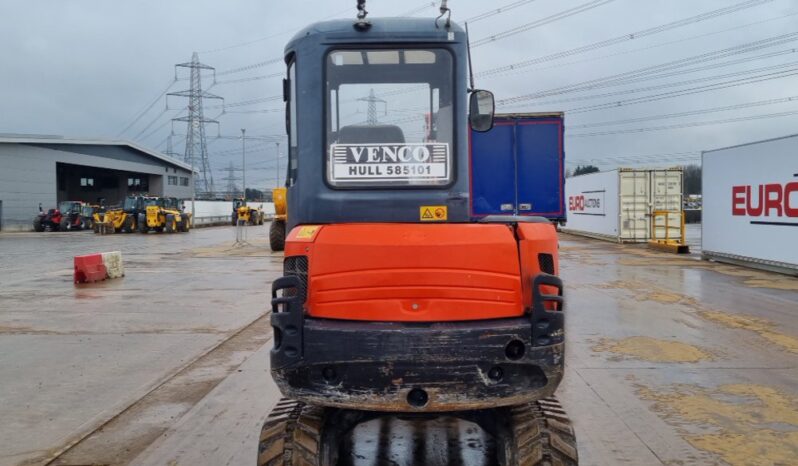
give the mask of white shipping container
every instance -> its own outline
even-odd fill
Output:
[[[679,167],[671,169],[620,169],[567,178],[565,188],[568,216],[565,231],[621,242],[645,242],[652,238],[651,223],[653,212],[657,210],[667,210],[677,212],[668,216],[668,223],[673,226],[679,226],[682,207],[682,171]],[[665,236],[664,227],[658,227],[655,233],[660,239]],[[664,217],[657,223],[664,225]],[[671,236],[675,234],[676,230],[671,230]]]
[[[702,228],[702,251],[704,258],[736,263],[742,263],[756,267],[798,275],[798,135],[786,137],[704,152],[702,154],[703,219]]]
[[[232,201],[224,201],[196,200],[193,209],[191,200],[185,200],[184,204],[186,212],[194,212],[195,219],[198,223],[205,219],[223,220],[232,217],[233,207]],[[248,205],[255,208],[260,207],[268,218],[275,214],[274,204],[271,202],[259,202],[249,201]]]

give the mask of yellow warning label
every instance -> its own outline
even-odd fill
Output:
[[[436,206],[420,206],[420,221],[447,221],[448,215],[447,206],[443,205]]]
[[[299,239],[312,239],[320,227],[318,226],[302,226],[297,233],[296,238]]]

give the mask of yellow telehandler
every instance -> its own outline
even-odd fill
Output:
[[[235,227],[240,219],[246,224],[253,225],[263,225],[264,219],[264,213],[261,208],[257,208],[247,205],[246,199],[241,198],[233,199],[233,211],[231,220],[231,224]]]
[[[138,223],[138,228],[140,233],[147,233],[151,230],[158,232],[174,233],[175,232],[187,232],[190,230],[191,218],[191,214],[183,212],[180,206],[180,201],[175,198],[146,198],[144,212],[139,214]]]
[[[103,209],[102,207],[95,210],[93,217],[93,228],[94,232],[103,234],[124,232],[125,233],[133,233],[138,228],[138,218],[140,213],[142,213],[147,199],[155,199],[143,196],[138,195],[134,196],[127,196],[120,207]]]

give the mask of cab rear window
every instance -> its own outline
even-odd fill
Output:
[[[334,50],[328,54],[326,65],[327,99],[327,182],[334,187],[434,186],[449,185],[452,180],[452,142],[454,138],[452,77],[453,65],[451,54],[446,49],[373,49],[351,50]]]

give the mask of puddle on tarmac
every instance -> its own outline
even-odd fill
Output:
[[[751,331],[781,348],[794,353],[798,353],[798,338],[779,332],[773,328],[777,327],[772,322],[751,316],[710,309],[705,307],[694,298],[655,287],[648,283],[640,281],[622,281],[618,280],[595,285],[596,288],[626,290],[632,293],[635,300],[642,301],[653,301],[665,304],[681,304],[687,307],[687,311],[705,320],[731,328]]]
[[[582,265],[605,266],[608,264],[604,261],[599,259],[591,253],[596,248],[586,248],[572,245],[566,246],[561,245],[559,248],[560,256],[570,262],[574,262]]]
[[[618,265],[631,266],[649,266],[653,267],[668,266],[691,267],[706,267],[712,265],[709,263],[703,263],[694,259],[686,259],[667,257],[666,258],[660,257],[649,257],[631,258],[623,257],[618,260]],[[666,253],[659,253],[663,255]]]
[[[188,252],[192,257],[205,258],[218,258],[241,257],[270,257],[272,254],[268,246],[262,241],[254,240],[249,242],[240,244],[226,243],[210,247],[194,248]]]
[[[798,291],[798,278],[786,275],[763,271],[737,266],[680,257],[640,249],[628,248],[623,251],[639,257],[621,257],[618,261],[618,265],[631,266],[650,266],[654,267],[665,266],[691,267],[704,269],[730,276],[741,278],[746,285],[753,288],[764,288],[788,291]]]
[[[720,265],[716,264],[711,270],[725,275],[743,278],[745,284],[751,287],[776,289],[788,291],[798,291],[798,278],[780,274],[749,269],[728,265]]]
[[[616,355],[614,359],[624,359],[628,358],[637,359],[653,362],[674,363],[692,363],[714,359],[714,355],[708,351],[688,344],[676,341],[664,340],[641,336],[636,336],[618,340],[604,338],[591,348],[595,352],[608,352]]]
[[[643,299],[662,303],[667,304],[677,303],[683,301],[683,296],[675,293],[667,292],[653,292],[643,297]]]
[[[712,390],[690,385],[679,385],[671,387],[666,391],[653,390],[638,384],[637,390],[642,399],[652,401],[654,410],[667,422],[680,428],[680,435],[696,448],[713,453],[731,465],[781,465],[794,464],[798,454],[798,398],[768,386],[745,384],[724,385]]]
[[[718,323],[727,327],[752,331],[758,334],[763,338],[793,353],[798,353],[798,338],[793,337],[773,330],[774,324],[766,320],[754,317],[711,310],[700,310],[698,315],[706,320]]]
[[[619,289],[631,291],[635,299],[639,301],[653,301],[665,304],[673,304],[680,303],[688,305],[693,305],[697,303],[693,298],[680,294],[661,289],[655,289],[645,282],[637,281],[617,280],[619,281],[608,282],[596,285],[597,288],[606,289]]]

